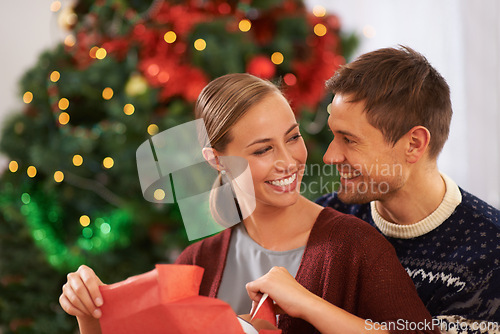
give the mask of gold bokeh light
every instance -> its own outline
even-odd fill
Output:
[[[73,165],[79,167],[77,166],[81,166],[83,163],[83,157],[81,155],[77,154],[73,156],[72,161]]]
[[[283,63],[284,59],[284,57],[282,53],[280,52],[274,52],[271,57],[271,61],[276,65]]]
[[[114,160],[110,157],[106,157],[103,161],[103,166],[108,169],[112,168],[114,165]]]
[[[170,44],[175,42],[177,38],[177,36],[175,32],[173,31],[169,31],[165,33],[164,38],[165,42],[169,43]]]
[[[131,115],[135,112],[135,107],[131,104],[126,104],[123,109],[123,110],[125,114],[130,116]]]
[[[31,103],[33,99],[33,95],[32,92],[28,91],[24,93],[23,98],[23,102],[27,104]]]
[[[112,88],[108,87],[104,88],[104,89],[102,93],[102,96],[105,100],[109,100],[113,97],[114,93]]]
[[[62,182],[64,179],[64,173],[61,171],[56,171],[54,174],[54,180],[58,183]]]
[[[205,49],[207,45],[205,40],[203,39],[198,39],[194,42],[194,46],[196,50],[201,51]]]

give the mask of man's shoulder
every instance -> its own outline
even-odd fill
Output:
[[[472,194],[459,187],[462,196],[462,200],[455,210],[454,215],[467,217],[468,220],[473,222],[486,223],[491,224],[491,227],[496,229],[500,231],[500,211],[484,201]]]

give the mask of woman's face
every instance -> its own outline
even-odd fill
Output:
[[[307,151],[294,115],[286,99],[278,93],[273,93],[249,109],[245,115],[230,129],[232,140],[226,147],[222,155],[243,157],[247,160],[251,171],[257,205],[263,205],[282,207],[294,204],[300,196],[300,186],[307,157]]]

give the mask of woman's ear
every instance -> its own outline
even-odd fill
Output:
[[[220,171],[224,168],[223,167],[219,158],[217,157],[220,155],[215,149],[206,147],[202,149],[202,153],[205,160],[215,169],[219,171]]]
[[[407,158],[408,163],[415,163],[421,159],[427,151],[431,139],[431,135],[428,129],[422,126],[415,126],[407,133],[408,139],[408,143],[406,152]]]

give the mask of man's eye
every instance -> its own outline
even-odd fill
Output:
[[[346,137],[344,137],[344,142],[348,144],[355,142],[351,140]]]

